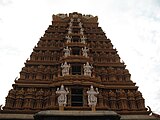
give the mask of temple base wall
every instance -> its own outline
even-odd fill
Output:
[[[113,111],[80,111],[65,111],[53,110],[50,110],[46,111],[41,111],[35,114],[14,114],[4,113],[0,113],[0,120],[54,120],[52,119],[57,120],[160,120],[160,118],[155,118],[154,116],[144,115],[120,115]]]

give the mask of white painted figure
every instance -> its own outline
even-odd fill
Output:
[[[81,43],[84,43],[85,45],[86,41],[85,41],[87,38],[83,36],[82,38],[81,36]]]
[[[80,34],[84,35],[83,34],[84,30],[82,27],[80,30]]]
[[[69,27],[73,27],[71,26],[73,25],[71,21],[69,24]]]
[[[64,37],[67,39],[67,43],[71,43],[71,41],[72,37],[68,36]]]
[[[83,49],[82,47],[82,54],[84,57],[88,57],[88,53],[86,53],[90,50],[86,48],[86,45]]]
[[[69,63],[68,65],[66,61],[63,65],[63,63],[61,64],[62,72],[62,76],[69,75],[70,65]]]
[[[68,34],[71,34],[72,32],[72,30],[69,26],[68,30]]]
[[[96,92],[94,89],[92,85],[91,84],[90,90],[87,91],[88,97],[88,105],[90,106],[94,106],[95,107],[97,103],[97,97],[95,95],[99,94],[98,89],[99,88],[96,88]]]
[[[80,20],[82,19],[78,18],[77,21],[80,22]]]
[[[67,14],[57,14],[57,16],[61,17],[63,19],[67,17]]]
[[[90,65],[89,65],[88,61],[87,63],[83,65],[84,71],[84,76],[91,76],[92,71],[90,70],[94,67]]]
[[[79,15],[75,14],[74,13],[73,18],[77,18],[78,16]]]
[[[63,49],[64,53],[65,58],[66,57],[70,56],[71,50],[71,48],[68,48],[68,45],[67,47]]]
[[[72,22],[75,20],[72,18],[69,20]]]
[[[67,94],[69,93],[68,88],[65,89],[63,85],[63,83],[60,88],[61,89],[57,88],[56,94],[59,94],[58,98],[58,102],[59,106],[66,106],[67,102]]]
[[[80,21],[79,25],[82,29],[82,23]]]

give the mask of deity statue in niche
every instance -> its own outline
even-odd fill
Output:
[[[70,64],[66,64],[68,63],[66,61],[63,65],[63,63],[61,64],[62,72],[62,76],[69,75]]]
[[[87,91],[88,97],[88,105],[92,107],[92,111],[95,111],[95,107],[97,103],[97,97],[95,95],[99,94],[98,89],[99,88],[96,88],[96,92],[94,89],[92,85],[91,84],[90,90]]]
[[[84,75],[86,76],[90,76],[91,78],[91,75],[92,71],[91,71],[93,67],[92,65],[89,65],[88,61],[87,63],[83,65],[84,71]]]
[[[68,34],[71,34],[72,32],[72,30],[69,26],[68,30]]]
[[[67,39],[67,43],[71,43],[71,41],[72,37],[68,36],[64,37]]]
[[[82,54],[84,57],[88,57],[88,53],[86,53],[90,50],[86,48],[86,45],[83,49],[82,47]]]
[[[68,88],[65,89],[63,85],[63,83],[60,88],[61,89],[57,88],[56,94],[60,94],[58,97],[58,103],[61,108],[62,105],[62,107],[66,106],[67,102],[67,94],[69,93]]]
[[[87,42],[84,40],[88,39],[84,36],[82,37],[81,38],[81,43],[85,44]]]
[[[66,57],[70,56],[71,50],[71,48],[68,48],[68,45],[67,47],[63,49],[64,53],[65,58]]]

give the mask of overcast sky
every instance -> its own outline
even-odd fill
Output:
[[[84,14],[90,14],[94,16],[98,16],[99,20],[99,26],[102,27],[108,38],[110,38],[113,45],[118,51],[118,53],[127,66],[132,76],[131,77],[133,81],[137,83],[137,85],[145,98],[146,106],[150,106],[153,112],[160,113],[160,0],[78,0],[20,0],[0,0],[0,104],[4,104],[5,98],[12,87],[14,80],[18,75],[19,78],[19,73],[24,65],[25,61],[29,58],[34,46],[36,45],[40,38],[51,23],[52,19],[52,14],[78,12]]]

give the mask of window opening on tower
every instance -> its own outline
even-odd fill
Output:
[[[80,55],[80,48],[76,47],[73,47],[72,50],[72,55]]]
[[[72,75],[81,75],[81,66],[79,65],[72,65]]]
[[[71,105],[74,106],[83,106],[83,89],[81,88],[75,87],[77,88],[72,88],[71,91]]]

